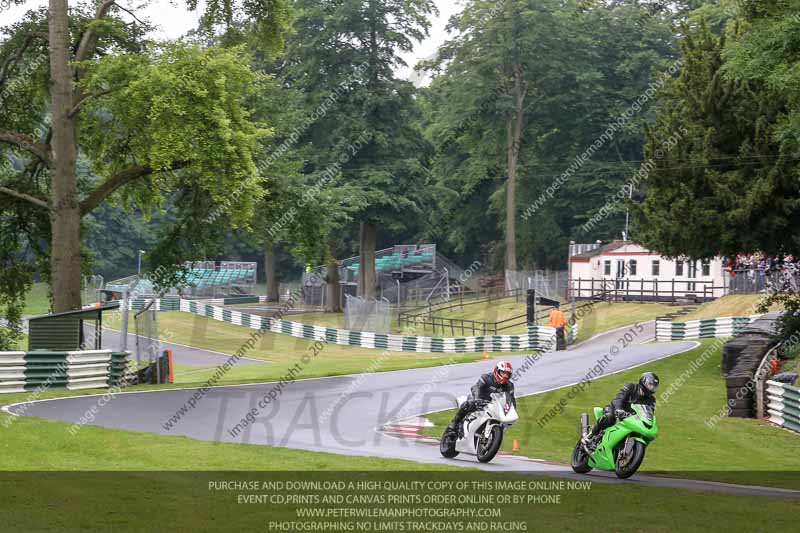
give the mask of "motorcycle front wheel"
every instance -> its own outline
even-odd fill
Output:
[[[452,458],[456,457],[460,453],[455,450],[455,446],[457,437],[453,432],[446,428],[440,440],[440,452],[443,457],[448,458]]]
[[[502,428],[500,426],[494,425],[489,436],[485,438],[481,436],[478,440],[476,447],[478,462],[486,463],[492,460],[498,452],[502,442],[503,432]],[[481,431],[482,436],[483,431]]]
[[[634,441],[633,447],[631,451],[630,456],[624,464],[620,464],[619,460],[616,461],[615,466],[615,472],[617,476],[622,479],[626,479],[632,476],[638,469],[643,461],[645,453],[645,445],[638,441]]]
[[[581,474],[587,473],[591,471],[592,467],[588,465],[590,456],[589,456],[580,440],[579,440],[575,447],[571,457],[570,464],[574,472]]]

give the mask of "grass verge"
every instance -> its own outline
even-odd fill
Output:
[[[713,301],[705,303],[692,312],[683,317],[679,317],[676,321],[684,321],[695,320],[719,317],[742,316],[749,316],[757,313],[756,309],[758,305],[764,297],[764,295],[758,294],[737,294],[735,295],[728,295]],[[782,306],[772,306],[769,310],[781,310]]]
[[[493,477],[484,472],[472,473],[362,473],[350,472],[277,474],[270,472],[236,473],[72,473],[37,475],[16,473],[0,475],[0,484],[8,496],[0,504],[6,523],[17,531],[220,531],[244,530],[269,531],[414,531],[596,531],[600,530],[673,532],[678,531],[758,530],[763,523],[773,530],[792,530],[796,524],[796,500],[692,492],[630,484],[609,485],[594,483],[584,490],[479,490],[471,487],[501,479],[508,482],[547,485],[554,480],[515,474]],[[464,484],[469,489],[380,489],[368,491],[348,488],[358,483],[379,483]],[[436,501],[466,497],[495,499],[493,504],[440,504]],[[444,514],[421,518],[389,518],[391,513],[435,511]],[[277,483],[320,484],[311,489],[269,490]],[[469,510],[493,518],[470,518],[452,512]],[[245,481],[267,489],[225,488]],[[416,502],[400,504],[379,498],[420,498]],[[321,489],[322,484],[344,482],[345,488]],[[309,511],[318,511],[321,517],[309,518]]]
[[[578,321],[578,334],[575,342],[580,342],[600,333],[636,323],[647,322],[665,314],[674,311],[675,307],[664,304],[652,303],[622,303],[598,302],[593,305],[590,312],[586,313]],[[568,309],[564,309],[566,315]]]
[[[26,296],[25,306],[23,310],[23,316],[32,316],[46,314],[50,311],[50,303],[48,293],[48,285],[45,283],[39,282],[41,283],[34,283]]]

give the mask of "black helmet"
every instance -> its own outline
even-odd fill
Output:
[[[659,380],[658,376],[654,373],[650,372],[644,372],[640,378],[639,383],[643,390],[646,396],[652,396],[657,390],[659,384]]]

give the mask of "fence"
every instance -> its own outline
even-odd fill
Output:
[[[731,337],[739,334],[751,323],[763,315],[754,315],[741,317],[726,317],[706,319],[683,322],[672,322],[668,319],[656,319],[656,341],[662,341],[703,338]]]
[[[150,302],[134,315],[135,353],[136,369],[139,370],[148,367],[158,359],[160,348],[160,340],[158,336],[157,317],[158,309],[156,305],[156,300],[150,300]],[[156,365],[157,371],[160,375],[160,365]],[[161,382],[159,374],[157,382]]]
[[[104,278],[100,275],[93,275],[89,276],[84,276],[82,286],[82,302],[93,302],[98,301],[98,291],[104,288]]]
[[[616,279],[594,278],[584,279],[579,278],[568,280],[568,299],[596,298],[601,294],[604,299],[616,301],[647,302],[670,302],[675,303],[679,301],[691,300],[703,302],[712,300],[720,297],[727,293],[726,287],[714,285],[714,281],[706,280],[680,280],[636,279],[624,278]]]
[[[438,303],[430,302],[426,305],[399,313],[398,318],[399,327],[426,327],[432,329],[435,334],[440,327],[444,334],[449,330],[453,336],[459,331],[463,335],[469,332],[474,335],[479,333],[483,335],[491,334],[496,335],[500,332],[527,324],[526,313],[496,322],[435,316],[433,312],[441,312],[456,309],[462,309],[473,305],[513,298],[518,302],[524,300],[526,292],[520,289],[516,289],[509,291],[498,291],[494,289],[485,289],[481,291],[471,293],[472,298],[462,292],[457,294],[457,298]],[[486,294],[486,298],[479,298],[480,294]]]
[[[767,388],[767,411],[769,415],[768,421],[779,426],[792,430],[796,432],[800,432],[800,388],[771,380],[766,382]]]
[[[551,271],[547,270],[527,271],[515,271],[505,270],[505,288],[507,291],[516,290],[526,291],[532,289],[536,292],[537,296],[541,296],[552,299],[560,299],[565,298],[568,286],[569,271]]]
[[[388,300],[366,300],[362,298],[347,295],[345,309],[345,328],[349,330],[368,331],[383,333],[389,331],[391,320],[390,305]]]
[[[793,263],[781,269],[748,268],[742,269],[736,269],[726,274],[728,293],[737,294],[743,294],[762,293],[770,291],[783,292],[800,290],[800,272]]]
[[[126,373],[129,352],[113,352],[109,350],[91,350],[85,351],[57,352],[53,351],[17,352],[0,352],[0,393],[26,392],[38,389],[45,390],[52,388],[65,388],[71,390],[106,388],[120,385]]]
[[[548,350],[555,346],[555,329],[543,326],[534,326],[528,327],[527,333],[516,335],[488,335],[448,338],[409,336],[382,333],[353,331],[305,324],[244,313],[195,301],[181,300],[181,311],[195,314],[231,324],[312,340],[321,340],[347,346],[409,352],[452,352],[457,353],[491,351]]]
[[[762,420],[766,415],[766,399],[765,395],[766,387],[766,383],[772,375],[774,366],[777,364],[778,352],[782,345],[781,343],[772,348],[765,354],[754,375],[756,389],[755,393],[756,399],[756,417]]]

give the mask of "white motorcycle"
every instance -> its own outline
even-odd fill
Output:
[[[463,421],[463,438],[459,438],[454,432],[446,430],[440,439],[440,453],[447,458],[454,458],[460,453],[475,455],[479,462],[486,463],[492,460],[500,448],[505,430],[518,420],[518,415],[509,395],[501,392],[490,395],[492,399],[479,409],[466,416]],[[458,408],[467,400],[467,396],[459,396],[457,402]]]

